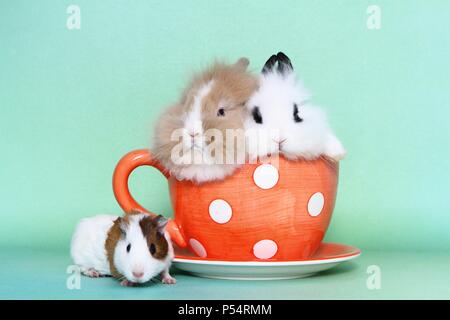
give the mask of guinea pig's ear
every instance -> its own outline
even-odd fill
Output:
[[[278,70],[281,74],[285,75],[284,74],[290,73],[293,71],[293,67],[291,62],[289,58],[282,52],[278,52],[277,56],[278,60]]]
[[[237,69],[243,71],[245,71],[250,63],[248,58],[244,57],[241,57],[233,66]]]
[[[119,217],[118,220],[118,224],[122,239],[123,238],[127,237],[126,236],[127,224],[125,220],[123,218]]]
[[[271,72],[278,59],[276,55],[272,55],[266,62],[261,72],[264,74]]]
[[[157,230],[160,234],[164,234],[165,230],[165,228],[169,220],[163,216],[161,215],[157,215],[159,216],[155,217],[155,221],[154,219],[157,229]]]
[[[145,213],[146,212],[140,209],[134,208],[135,209],[131,209],[131,211],[127,214],[134,215]]]

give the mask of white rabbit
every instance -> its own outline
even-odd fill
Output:
[[[310,160],[324,155],[336,161],[343,159],[346,153],[341,143],[332,132],[328,125],[326,115],[320,108],[309,103],[310,95],[301,82],[297,79],[289,59],[284,53],[280,52],[270,57],[263,68],[258,89],[249,99],[247,105],[248,114],[245,124],[247,143],[247,151],[251,161],[268,155],[281,154],[290,159],[303,159]]]

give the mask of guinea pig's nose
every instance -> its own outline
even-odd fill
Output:
[[[139,278],[143,277],[144,273],[145,272],[139,271],[133,271],[132,273],[135,278]]]

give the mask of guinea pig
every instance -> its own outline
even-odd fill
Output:
[[[281,154],[290,159],[302,159],[309,160],[323,156],[336,161],[344,158],[346,152],[341,143],[333,133],[328,124],[326,115],[319,107],[312,105],[309,101],[310,95],[301,82],[296,78],[291,61],[284,53],[280,52],[276,55],[272,55],[265,64],[260,76],[259,87],[247,102],[247,116],[245,123],[247,142],[248,159],[253,160],[271,155]]]
[[[173,175],[179,180],[188,180],[200,183],[222,179],[233,173],[236,168],[245,163],[245,135],[244,131],[245,103],[257,87],[257,78],[246,70],[250,60],[241,57],[235,64],[229,65],[221,63],[216,63],[206,70],[194,76],[184,91],[179,102],[168,108],[161,116],[156,125],[152,150],[156,159]]]
[[[76,227],[71,243],[71,255],[75,264],[79,266],[83,274],[90,277],[112,276],[120,280],[122,286],[132,286],[147,282],[157,275],[161,274],[162,282],[166,284],[173,284],[177,281],[168,273],[174,254],[169,234],[164,230],[168,220],[162,216],[153,216],[143,213],[131,213],[121,217],[106,215],[100,215],[88,218],[82,219]]]

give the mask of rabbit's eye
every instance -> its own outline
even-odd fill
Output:
[[[220,108],[217,112],[217,116],[224,116],[225,114],[225,109],[224,108]]]
[[[296,104],[294,104],[293,117],[295,122],[298,123],[303,121],[302,117],[301,119],[299,115],[298,105]]]
[[[261,124],[263,123],[263,120],[260,112],[259,107],[257,107],[257,106],[253,108],[252,113],[253,118],[256,123]]]
[[[149,248],[150,253],[153,255],[155,254],[156,250],[156,246],[152,243]]]
[[[131,244],[128,244],[126,248],[126,251],[129,253],[131,249]]]

